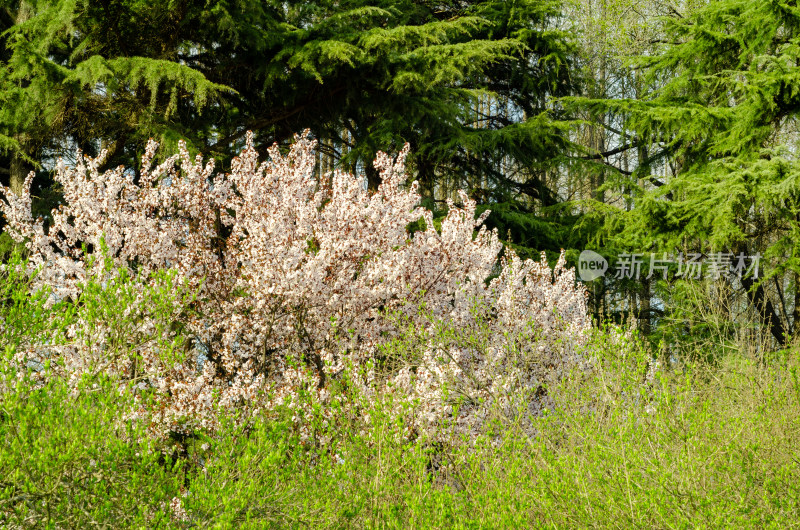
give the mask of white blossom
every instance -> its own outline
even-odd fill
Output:
[[[286,157],[273,145],[267,161],[259,161],[251,133],[228,173],[214,173],[213,161],[191,158],[183,142],[179,153],[153,168],[157,143],[148,142],[137,184],[121,167],[100,172],[105,152],[96,159],[79,156],[76,168],[59,162],[55,178],[63,187],[65,204],[53,210],[50,228],[31,216],[31,173],[19,197],[6,188],[0,206],[9,224],[9,233],[31,251],[30,268],[40,270],[35,281],[53,289],[58,299],[77,296],[89,277],[114,279],[115,272],[104,269],[100,251],[103,242],[112,263],[143,279],[137,288],[146,289],[149,272],[173,269],[181,282],[200,292],[187,331],[204,345],[202,370],[194,358],[171,364],[152,341],[134,347],[140,361],[114,357],[97,346],[90,350],[79,339],[60,349],[63,370],[72,378],[99,368],[126,379],[136,376],[158,394],[157,402],[138,402],[131,416],[146,419],[154,431],[216,428],[216,412],[227,407],[264,411],[283,403],[302,408],[298,388],[307,388],[327,400],[326,380],[349,367],[368,366],[380,345],[399,334],[397,317],[428,333],[437,321],[464,332],[490,323],[485,348],[430,343],[420,361],[409,361],[386,380],[377,380],[374,368],[364,372],[362,392],[396,392],[400,415],[402,402],[421,401],[409,424],[417,433],[434,432],[446,419],[467,433],[479,430],[492,405],[510,411],[522,404],[535,414],[543,400],[532,396],[572,358],[589,326],[584,289],[575,285],[574,271],[566,269],[563,254],[552,271],[545,262],[523,261],[507,248],[499,276],[485,283],[495,270],[502,245],[496,233],[483,227],[488,212],[475,219],[476,203],[462,192],[460,206],[448,201],[448,214],[437,231],[431,212],[420,207],[417,182],[405,186],[407,145],[395,160],[380,152],[374,163],[383,181],[375,192],[364,189],[361,179],[339,171],[315,178],[314,144],[306,133],[297,137]],[[125,312],[140,319],[138,332],[143,338],[157,333],[142,301]],[[108,344],[110,329],[81,330],[80,322],[72,337],[91,335],[95,345]],[[422,218],[426,228],[410,236],[406,227]],[[307,411],[297,410],[301,424]],[[79,243],[91,249],[86,255]]]

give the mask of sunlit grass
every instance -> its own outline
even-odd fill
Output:
[[[761,363],[736,350],[716,357],[714,365],[674,363],[648,377],[651,353],[632,338],[621,348],[618,335],[598,329],[586,349],[592,369],[578,368],[546,390],[555,404],[530,425],[521,418],[498,417],[480,438],[467,440],[448,434],[445,424],[436,444],[422,437],[408,440],[406,427],[390,411],[389,397],[346,396],[360,404],[361,415],[342,412],[333,423],[312,419],[310,427],[326,445],[302,444],[290,411],[277,410],[248,423],[225,417],[220,432],[183,439],[152,441],[141,424],[128,420],[132,397],[102,374],[72,384],[35,372],[46,368],[13,369],[9,360],[28,335],[47,333],[47,311],[34,309],[38,300],[20,298],[10,286],[5,292],[3,342],[5,354],[0,369],[0,527],[7,528],[463,528],[785,528],[795,525],[800,513],[800,365],[796,349]],[[352,386],[338,384],[332,392],[353,392]],[[412,354],[398,350],[393,359]]]

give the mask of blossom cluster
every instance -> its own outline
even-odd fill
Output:
[[[363,392],[392,392],[418,404],[408,423],[415,432],[434,432],[443,422],[454,421],[467,433],[481,428],[491,404],[507,408],[520,407],[519,396],[528,396],[524,405],[537,411],[543,401],[542,385],[574,356],[589,325],[584,292],[562,258],[552,271],[543,255],[541,262],[521,260],[483,225],[488,212],[476,218],[476,204],[463,193],[459,205],[448,201],[448,214],[436,228],[431,211],[421,207],[416,182],[406,186],[407,145],[396,159],[379,152],[374,163],[382,179],[377,191],[367,191],[361,178],[339,171],[320,176],[315,175],[315,144],[307,133],[298,136],[286,155],[273,145],[267,161],[260,161],[251,136],[227,173],[214,173],[214,162],[191,156],[182,142],[179,153],[156,165],[157,143],[148,142],[137,177],[121,167],[101,172],[105,151],[97,158],[79,156],[75,168],[58,162],[55,178],[63,187],[65,204],[54,210],[49,225],[31,215],[30,175],[19,197],[6,188],[0,206],[8,222],[8,232],[30,250],[30,271],[37,270],[34,287],[48,286],[56,299],[77,299],[91,277],[113,284],[121,272],[140,280],[135,322],[140,337],[159,329],[161,339],[141,342],[135,358],[108,355],[108,330],[92,322],[93,341],[77,341],[60,349],[61,367],[72,377],[97,368],[99,359],[104,371],[136,383],[156,399],[140,400],[135,413],[159,432],[215,428],[216,410],[236,408],[256,411],[286,403],[299,404],[299,388],[325,395],[328,381],[350,368],[369,367],[363,378]],[[462,331],[484,329],[483,345],[428,343],[421,358],[406,359],[388,375],[377,376],[375,360],[380,347],[401,334],[402,327],[429,330],[439,321]],[[180,284],[197,293],[190,305],[156,321],[147,312],[146,291],[153,286],[153,273],[171,270]],[[191,337],[184,356],[165,355],[176,327]],[[88,322],[78,322],[70,332],[76,337],[86,337]],[[447,389],[456,389],[463,398],[455,413]],[[423,227],[412,234],[407,227],[421,219]],[[179,321],[182,326],[163,326],[163,319]]]

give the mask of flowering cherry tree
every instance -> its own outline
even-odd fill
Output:
[[[448,214],[437,231],[430,211],[420,207],[416,183],[405,186],[407,145],[395,160],[380,152],[374,163],[383,180],[376,192],[366,191],[361,179],[339,171],[315,178],[314,143],[307,134],[299,135],[285,156],[273,145],[267,161],[260,162],[251,137],[227,173],[215,173],[213,162],[191,157],[183,143],[178,154],[155,166],[156,142],[147,143],[138,179],[121,167],[100,172],[105,152],[96,159],[79,156],[75,168],[58,163],[55,179],[63,186],[65,204],[54,210],[49,228],[31,215],[30,175],[20,196],[4,189],[6,202],[0,202],[11,236],[28,247],[37,285],[51,288],[56,297],[77,299],[90,277],[114,283],[121,271],[138,279],[142,294],[132,304],[141,337],[153,332],[155,323],[146,311],[146,289],[151,288],[155,271],[171,270],[186,288],[197,291],[189,312],[176,312],[171,318],[182,319],[194,346],[178,359],[164,356],[163,340],[138,349],[136,362],[124,356],[103,361],[103,371],[136,382],[158,398],[136,409],[159,432],[214,428],[217,408],[241,407],[257,410],[297,401],[297,389],[304,386],[324,396],[329,378],[353,366],[368,366],[380,347],[399,333],[398,320],[423,331],[440,321],[460,331],[485,329],[483,346],[428,343],[421,358],[410,359],[378,382],[372,370],[363,379],[364,392],[390,391],[418,404],[408,424],[415,432],[433,431],[447,418],[467,432],[479,429],[491,404],[510,409],[521,405],[515,396],[527,396],[525,406],[536,409],[543,402],[534,398],[548,377],[575,356],[589,325],[583,288],[575,286],[574,272],[565,268],[563,254],[554,271],[542,262],[522,261],[508,248],[496,277],[501,246],[496,233],[482,226],[487,212],[475,219],[475,203],[462,193],[460,205],[448,202]],[[97,367],[98,341],[74,341],[60,349],[61,369],[73,376]],[[463,399],[454,407],[446,389],[457,389]],[[408,225],[422,218],[425,227],[410,235]],[[70,332],[77,338],[88,334],[79,321]]]

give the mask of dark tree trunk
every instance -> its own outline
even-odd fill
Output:
[[[368,188],[371,192],[377,190],[382,181],[380,177],[379,173],[375,167],[371,163],[366,165],[365,171],[368,183]]]
[[[433,165],[419,156],[415,161],[417,172],[416,179],[419,184],[419,192],[421,197],[430,199],[434,198],[434,176]]]
[[[792,323],[793,329],[793,335],[796,335],[800,330],[800,275],[796,271],[794,274],[794,283],[795,289],[794,296],[793,319]]]
[[[771,300],[768,297],[761,284],[756,285],[756,281],[750,276],[743,275],[741,279],[742,285],[747,293],[749,301],[753,304],[759,315],[761,322],[770,332],[780,346],[785,346],[788,342],[790,335],[785,325]],[[736,254],[746,252],[744,246],[740,246],[736,251]]]
[[[21,195],[26,177],[31,170],[31,169],[20,156],[15,154],[11,159],[9,171],[9,188],[17,195]]]

